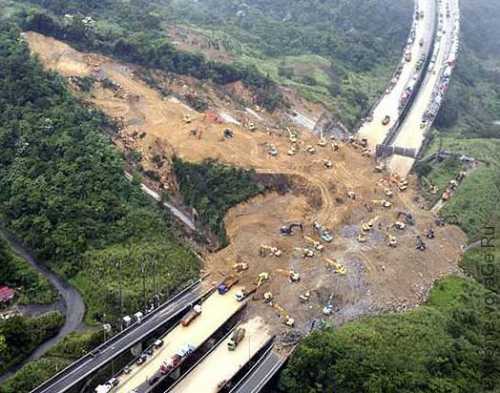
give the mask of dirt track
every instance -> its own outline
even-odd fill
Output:
[[[335,305],[334,322],[342,322],[364,314],[419,304],[434,280],[457,269],[457,261],[461,254],[460,246],[465,243],[465,236],[457,227],[436,228],[436,239],[427,241],[428,249],[425,253],[415,249],[415,235],[423,233],[434,220],[432,214],[418,207],[413,187],[401,194],[394,186],[393,208],[375,207],[370,214],[364,205],[372,201],[385,199],[384,188],[391,187],[389,183],[381,184],[384,175],[374,173],[372,161],[350,145],[340,143],[340,150],[335,153],[329,143],[327,147],[316,146],[319,139],[300,129],[300,152],[292,158],[286,154],[290,146],[287,135],[279,124],[279,116],[259,113],[266,121],[257,123],[257,131],[251,132],[244,127],[210,121],[205,114],[190,111],[193,121],[188,125],[183,120],[183,115],[188,112],[184,104],[163,98],[140,79],[132,66],[125,66],[103,56],[80,54],[63,43],[30,32],[26,37],[32,49],[46,66],[59,72],[67,77],[93,75],[99,78],[105,77],[120,85],[118,92],[103,88],[98,82],[90,95],[85,98],[114,118],[120,118],[125,125],[116,144],[124,149],[128,139],[133,147],[143,153],[143,166],[151,167],[152,151],[162,150],[169,158],[174,153],[185,160],[199,162],[207,158],[215,158],[227,164],[255,169],[259,172],[293,176],[293,191],[284,195],[273,193],[255,198],[232,209],[225,219],[230,246],[216,253],[206,255],[207,267],[216,277],[219,272],[227,273],[237,260],[248,262],[251,268],[241,276],[243,283],[250,284],[263,271],[271,273],[271,279],[262,286],[264,291],[270,290],[276,299],[296,320],[298,328],[305,331],[310,321],[321,316],[321,310],[332,293]],[[316,220],[333,231],[334,241],[326,245],[323,255],[337,260],[348,268],[345,277],[328,271],[323,257],[303,258],[294,251],[294,247],[303,247],[308,243],[299,233],[289,237],[280,236],[279,229],[284,223],[303,222],[308,235],[318,240],[310,225]],[[402,231],[388,230],[398,238],[398,248],[389,248],[386,243],[384,231],[395,222],[397,209],[409,210],[417,217],[417,225]],[[275,310],[260,302],[253,302],[248,312],[261,314],[272,326],[281,326]],[[361,245],[356,239],[361,224],[377,216],[378,221],[367,242]],[[245,124],[248,115],[234,103],[225,101],[223,109]],[[281,257],[259,257],[260,244],[278,247],[285,252]],[[275,270],[291,268],[301,273],[301,283],[292,284]],[[312,293],[309,303],[301,304],[298,296],[308,290]],[[280,151],[277,157],[270,157],[267,146],[271,143]],[[234,132],[234,137],[224,140],[223,132],[228,127]],[[313,156],[305,151],[307,145],[313,145],[317,151]],[[333,161],[333,169],[326,169],[322,163],[327,159]],[[354,191],[358,198],[354,201],[346,197],[347,191]],[[202,133],[200,140],[190,132],[194,129]],[[144,138],[132,138],[133,134],[145,133]],[[215,111],[222,108],[222,100],[213,99],[221,105]],[[264,130],[267,125],[272,131]]]

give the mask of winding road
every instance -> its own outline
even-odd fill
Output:
[[[68,335],[81,327],[85,311],[85,305],[81,296],[77,290],[48,269],[36,260],[26,248],[11,234],[0,226],[0,235],[6,239],[15,253],[24,259],[34,268],[49,280],[58,292],[62,300],[62,311],[65,315],[65,323],[57,335],[41,344],[29,357],[19,364],[0,376],[0,383],[10,376],[27,363],[38,359],[46,353]]]

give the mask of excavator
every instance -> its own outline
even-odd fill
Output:
[[[297,144],[295,143],[293,143],[287,153],[289,156],[293,156],[296,155],[299,150],[299,148]]]
[[[288,313],[283,307],[276,303],[275,303],[271,306],[276,309],[283,318],[284,316],[284,324],[289,327],[293,327],[295,323],[294,319],[290,317]]]
[[[303,248],[297,247],[296,246],[295,251],[297,251],[301,254],[303,258],[311,258],[315,256],[315,253],[313,249],[306,247]]]
[[[276,247],[269,246],[265,245],[261,245],[259,249],[259,254],[261,257],[272,256],[279,257],[282,255],[282,251]]]
[[[302,233],[304,229],[302,223],[291,223],[293,224],[283,226],[280,228],[280,232],[282,235],[286,235],[288,236],[293,235],[293,229],[297,227],[298,229],[299,227]]]
[[[325,160],[327,159],[323,160],[323,164],[326,169],[331,169],[333,166],[333,164],[331,160]]]
[[[285,128],[287,129],[289,135],[289,139],[290,143],[295,144],[298,142],[298,139],[296,134],[291,131],[289,127]]]
[[[256,292],[260,287],[263,283],[265,281],[269,280],[269,276],[270,277],[268,272],[262,272],[257,276],[257,280],[256,284],[249,288],[244,287],[240,289],[240,290],[236,292],[235,297],[238,302],[242,301],[250,295]]]
[[[385,195],[390,198],[394,197],[393,196],[393,191],[389,188],[385,188],[384,191],[384,195]]]
[[[192,122],[192,118],[191,118],[190,114],[187,114],[187,113],[183,115],[183,119],[186,124],[190,124]]]
[[[324,135],[323,128],[321,131],[320,138],[317,144],[318,144],[318,146],[322,147],[326,147],[327,145],[327,141],[324,137]]]
[[[249,269],[249,267],[248,263],[244,262],[238,262],[233,265],[233,269],[237,271],[238,273],[244,271],[245,271]]]
[[[333,269],[335,272],[336,273],[343,275],[347,274],[346,273],[346,269],[345,266],[339,263],[335,260],[333,260],[329,258],[325,258],[323,259],[327,262],[327,266],[329,269]]]
[[[366,234],[363,233],[359,233],[357,237],[357,241],[360,243],[366,243],[368,239],[366,235]]]
[[[378,219],[378,215],[377,217],[373,218],[369,221],[367,223],[363,223],[362,225],[362,229],[364,232],[368,232],[372,229],[375,224],[375,223]]]
[[[379,205],[385,208],[389,208],[392,207],[392,203],[386,200],[372,200],[372,203],[376,205]]]
[[[388,246],[393,248],[397,247],[398,242],[395,236],[390,234],[387,234],[387,238],[388,240],[387,244]]]
[[[425,251],[426,249],[426,245],[423,241],[419,235],[417,235],[416,240],[416,249],[421,251]]]
[[[394,225],[395,228],[399,230],[404,230],[406,228],[406,224],[405,223],[400,221],[396,221]]]
[[[281,269],[277,269],[276,272],[285,276],[293,283],[301,281],[300,280],[300,273],[296,272],[295,270],[291,269],[288,271]]]
[[[308,145],[305,150],[310,154],[311,154],[311,155],[316,153],[316,149],[311,145]]]
[[[304,238],[305,240],[311,242],[314,247],[314,249],[320,252],[324,250],[325,246],[320,243],[320,242],[315,240],[308,236],[305,236]]]
[[[411,225],[415,225],[415,220],[412,214],[408,212],[402,211],[398,211],[397,214],[397,220],[401,220],[402,217],[406,223],[406,224]]]
[[[324,307],[322,311],[323,314],[327,316],[331,315],[333,312],[333,304],[332,302],[334,294],[332,293],[329,298],[327,303]]]

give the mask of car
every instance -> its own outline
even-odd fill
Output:
[[[147,355],[143,353],[143,355],[142,353],[136,361],[136,364],[139,365],[140,365],[146,362],[147,358]]]
[[[144,353],[148,356],[152,356],[153,354],[153,348],[149,348],[147,349],[146,349]]]
[[[388,125],[391,119],[389,115],[386,115],[382,121],[382,125]]]
[[[116,378],[111,378],[108,382],[107,384],[113,387],[117,386],[119,384],[119,380]]]
[[[160,348],[164,344],[163,340],[159,339],[158,339],[154,342],[153,346],[157,349]]]
[[[126,374],[130,374],[131,370],[132,371],[130,366],[125,366],[123,370],[123,373]]]

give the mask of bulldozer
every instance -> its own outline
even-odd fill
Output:
[[[309,302],[311,294],[309,290],[307,290],[307,291],[300,295],[299,296],[299,300],[302,302],[300,303],[305,303]]]
[[[192,122],[192,118],[191,118],[190,114],[184,114],[183,116],[183,120],[186,124],[190,124]]]
[[[277,269],[276,272],[285,276],[289,278],[290,282],[294,283],[300,281],[300,273],[296,272],[295,270],[291,269],[288,271],[281,269]]]
[[[336,273],[343,275],[347,274],[346,273],[346,269],[345,266],[339,263],[335,260],[333,260],[329,258],[324,258],[327,263],[327,268],[329,269],[333,269],[335,272]]]
[[[261,245],[259,249],[259,255],[262,257],[270,256],[279,257],[282,255],[282,251],[276,247],[269,246],[265,245]]]
[[[277,311],[278,309],[279,314],[284,318],[284,324],[289,327],[293,327],[295,323],[294,319],[290,317],[288,313],[283,307],[276,303],[275,303],[271,306],[274,307]]]
[[[297,227],[298,228],[303,232],[304,228],[302,223],[293,223],[289,225],[285,225],[280,228],[280,232],[282,235],[286,235],[289,236],[294,234],[293,231],[293,229]]]
[[[308,236],[305,236],[304,239],[310,242],[314,247],[314,249],[320,252],[324,250],[325,246],[320,243],[320,242],[315,240]]]

